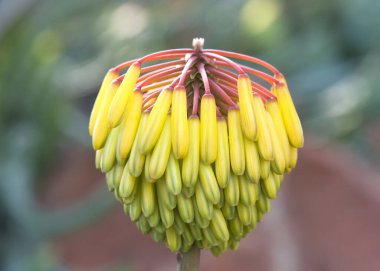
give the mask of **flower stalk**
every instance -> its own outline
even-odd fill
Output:
[[[178,253],[177,256],[177,271],[197,271],[199,270],[200,256],[200,250],[197,246],[193,246],[188,252],[184,253]]]

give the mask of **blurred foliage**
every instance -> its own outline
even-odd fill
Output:
[[[206,37],[206,48],[216,48],[240,52],[261,57],[277,66],[287,77],[294,94],[306,130],[332,140],[342,140],[374,162],[379,162],[378,144],[372,135],[373,127],[379,127],[380,103],[379,85],[380,57],[380,16],[380,2],[375,0],[323,0],[319,1],[283,0],[236,0],[182,1],[60,0],[0,0],[0,173],[0,270],[62,270],[47,250],[44,241],[48,235],[68,231],[90,222],[110,208],[112,200],[104,190],[96,191],[74,206],[48,213],[41,210],[35,199],[35,193],[55,159],[58,152],[73,140],[88,148],[87,123],[90,108],[103,75],[108,68],[121,62],[154,51],[179,47],[189,47],[194,36]]]

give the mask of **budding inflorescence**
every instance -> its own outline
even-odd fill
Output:
[[[150,233],[155,241],[164,242],[173,252],[189,250],[194,244],[200,248],[209,248],[217,256],[228,248],[236,249],[241,239],[252,230],[270,208],[270,199],[275,199],[285,174],[295,167],[297,159],[297,151],[304,143],[302,128],[284,77],[277,69],[263,60],[233,52],[203,49],[203,39],[194,39],[194,49],[174,49],[155,53],[123,63],[109,70],[105,77],[94,105],[90,120],[89,129],[96,154],[96,166],[105,173],[109,190],[114,192],[116,199],[123,204],[125,212],[143,233]],[[252,63],[256,68],[249,67],[235,62],[230,58]]]

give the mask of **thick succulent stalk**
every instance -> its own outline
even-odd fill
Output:
[[[200,256],[200,250],[195,244],[188,252],[184,253],[178,253],[177,256],[177,271],[197,271],[199,270]]]

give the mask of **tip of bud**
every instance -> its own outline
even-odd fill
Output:
[[[199,50],[203,50],[204,42],[204,38],[200,38],[196,37],[198,38],[194,38],[192,42],[192,47],[193,45],[194,50],[201,51]]]
[[[286,84],[284,82],[281,82],[277,83],[274,87],[278,89],[282,89],[286,88]]]
[[[204,93],[206,94],[203,94],[202,98],[209,99],[214,99],[214,98],[213,94],[209,93]]]
[[[238,77],[239,80],[250,80],[250,78],[248,74],[244,73],[243,74],[239,74]]]
[[[141,69],[141,62],[139,61],[134,62],[131,66],[132,68],[132,66],[138,68],[136,69]]]
[[[120,85],[123,79],[124,79],[124,75],[122,76],[121,76],[115,79],[111,82],[111,84],[116,85]]]
[[[186,90],[184,86],[176,85],[178,86],[175,86],[173,91],[185,91],[186,93]]]

